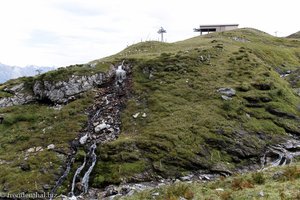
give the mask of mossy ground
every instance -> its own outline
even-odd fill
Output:
[[[5,189],[11,192],[31,191],[43,191],[42,185],[47,184],[53,185],[57,177],[61,172],[61,168],[64,164],[67,157],[51,150],[47,150],[47,146],[51,144],[55,144],[55,149],[63,153],[69,153],[69,148],[70,142],[74,139],[85,124],[87,119],[84,111],[92,102],[92,93],[87,93],[77,100],[65,106],[59,111],[52,108],[46,105],[35,104],[2,108],[0,110],[5,116],[4,122],[0,126],[0,161],[2,162],[0,166],[0,186],[1,190]],[[28,153],[27,150],[33,147],[42,147],[44,150],[40,152],[34,152]],[[20,166],[26,164],[31,168],[26,171],[22,170]]]
[[[92,175],[91,184],[95,187],[101,187],[111,183],[119,183],[123,181],[136,181],[150,179],[158,175],[165,177],[177,177],[199,169],[212,169],[231,170],[257,161],[259,155],[267,144],[280,141],[289,132],[300,133],[296,120],[286,117],[279,117],[269,112],[273,109],[295,116],[299,116],[298,106],[300,102],[287,80],[280,77],[277,71],[296,70],[300,65],[300,41],[282,38],[277,38],[253,29],[240,29],[232,31],[205,35],[174,43],[144,42],[129,47],[116,55],[91,62],[97,64],[93,67],[86,65],[75,66],[47,73],[38,77],[13,80],[0,86],[0,97],[8,95],[2,89],[25,81],[29,89],[35,80],[57,81],[66,79],[73,74],[78,75],[87,75],[107,70],[111,64],[120,63],[123,59],[133,67],[133,93],[122,113],[122,131],[119,138],[98,148],[97,153],[99,159]],[[46,150],[28,159],[33,170],[26,172],[20,170],[19,165],[23,158],[26,150],[34,146],[42,146],[43,148],[52,143],[61,148],[67,150],[69,141],[75,138],[87,119],[83,110],[92,104],[92,96],[88,95],[67,105],[60,111],[55,111],[44,105],[34,104],[0,109],[7,116],[4,124],[0,126],[1,139],[0,158],[10,163],[1,165],[0,185],[8,184],[11,191],[17,191],[41,189],[42,184],[54,182],[55,174],[59,173],[59,166],[63,165],[64,159],[58,158],[56,153]],[[231,101],[223,100],[217,90],[222,87],[230,87],[238,91]],[[44,167],[49,171],[46,175],[39,172]],[[139,112],[142,113],[135,119],[131,116]],[[15,184],[15,179],[20,179],[20,184]],[[51,161],[53,166],[47,165]],[[237,153],[240,148],[243,152]],[[146,117],[141,116],[146,112]],[[42,161],[47,157],[47,162]]]

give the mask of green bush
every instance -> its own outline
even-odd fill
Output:
[[[266,180],[263,173],[261,172],[257,172],[252,174],[252,179],[255,184],[264,184]]]

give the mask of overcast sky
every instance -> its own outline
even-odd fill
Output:
[[[159,36],[157,32],[161,25],[167,30],[166,41],[172,42],[186,39],[198,35],[192,31],[201,24],[213,24],[238,23],[242,27],[253,27],[274,35],[276,30],[278,36],[286,36],[300,30],[300,2],[295,0],[169,0],[0,0],[0,63],[23,66],[31,64],[49,66],[64,66],[79,63],[83,63],[116,53],[131,44],[147,40],[158,40]]]

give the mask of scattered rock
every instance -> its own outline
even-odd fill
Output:
[[[282,72],[280,73],[280,77],[284,78],[285,77],[289,76],[292,72],[291,70],[286,70],[288,71]]]
[[[132,189],[128,186],[124,186],[120,189],[120,193],[123,195],[127,195]]]
[[[149,79],[151,80],[154,79],[154,76],[151,72],[149,75]]]
[[[105,196],[106,197],[112,196],[118,194],[118,192],[115,186],[111,185],[110,185],[106,187],[105,190],[106,191]]]
[[[44,150],[41,146],[39,146],[35,148],[36,153],[37,152],[40,152]]]
[[[31,147],[33,148],[29,148],[27,151],[27,153],[31,153],[35,152],[35,147]]]
[[[193,177],[193,175],[186,175],[188,176],[180,177],[181,182],[182,181],[191,181]]]
[[[284,172],[282,171],[278,171],[274,173],[272,177],[274,180],[277,180],[284,176]]]
[[[158,192],[154,192],[156,193],[152,193],[152,196],[159,196],[160,193]]]
[[[99,122],[94,122],[93,125],[95,128],[98,124],[99,126]]]
[[[244,38],[236,37],[231,37],[232,40],[239,42],[246,43],[244,42],[248,42],[250,41]]]
[[[300,96],[300,88],[294,88],[294,92],[299,96]]]
[[[264,197],[264,192],[262,191],[260,191],[258,195],[260,196],[258,197]]]
[[[51,108],[55,109],[54,110],[60,111],[63,107],[63,105],[59,104],[57,104]]]
[[[130,190],[130,191],[127,195],[127,196],[131,196],[136,192],[134,190]]]
[[[221,95],[221,97],[222,99],[227,101],[228,100],[232,100],[232,98],[225,95]]]
[[[30,169],[31,169],[29,164],[27,163],[21,163],[20,166],[21,170],[26,171],[30,171]]]
[[[77,182],[75,185],[78,190],[81,191],[83,190],[83,186],[81,182]]]
[[[220,92],[218,93],[228,96],[226,97],[231,97],[236,95],[236,91],[232,88],[221,88],[216,91],[218,92]]]
[[[110,127],[109,125],[103,122],[103,123],[100,124],[95,127],[95,132],[97,133],[101,131]]]
[[[46,149],[51,150],[55,148],[55,145],[53,144],[51,144],[46,147],[48,148]]]
[[[85,135],[81,137],[79,141],[81,145],[85,144],[88,138],[88,136],[86,133]]]
[[[43,189],[46,190],[50,190],[51,188],[51,186],[47,184],[45,184],[44,186],[43,184]]]
[[[5,90],[8,92],[14,94],[24,89],[24,83],[21,83],[17,85],[12,87],[13,88],[7,89]]]
[[[199,178],[201,180],[210,180],[211,178],[207,175],[200,175]]]
[[[0,159],[0,165],[5,164],[9,164],[10,162]]]
[[[135,119],[140,115],[140,112],[137,113],[131,116]]]

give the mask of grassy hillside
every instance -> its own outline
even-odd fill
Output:
[[[192,170],[207,169],[214,171],[231,171],[242,166],[256,164],[266,145],[278,142],[290,132],[299,133],[298,121],[292,119],[279,117],[269,112],[273,109],[299,116],[299,99],[292,90],[287,81],[280,77],[277,71],[295,70],[299,66],[300,52],[300,44],[284,39],[276,38],[256,30],[242,29],[234,31],[207,35],[171,44],[152,42],[141,43],[126,49],[114,57],[103,59],[122,58],[125,54],[134,67],[134,96],[129,102],[123,114],[123,130],[119,139],[98,149],[101,159],[94,174],[94,186],[104,185],[111,182],[117,183],[123,180],[145,180],[150,179],[154,176],[181,176]],[[217,91],[220,87],[228,87],[233,88],[238,91],[231,101],[225,101]],[[146,118],[140,117],[134,119],[132,115],[139,112],[148,114]]]
[[[297,82],[297,70],[300,65],[300,41],[274,37],[254,29],[239,29],[232,31],[205,35],[174,43],[146,42],[136,44],[113,56],[93,61],[89,64],[74,66],[47,73],[38,77],[13,80],[0,86],[0,97],[10,96],[3,88],[25,82],[30,90],[34,81],[38,80],[57,81],[66,79],[72,75],[87,75],[108,69],[110,65],[124,60],[133,67],[133,93],[122,115],[122,128],[120,138],[97,148],[98,161],[92,174],[92,187],[102,187],[110,183],[149,180],[159,177],[178,177],[199,169],[217,172],[231,172],[244,166],[255,166],[267,145],[281,142],[289,133],[300,134],[298,123],[299,109],[299,98],[294,90],[299,86],[288,82]],[[84,110],[93,103],[93,92],[88,92],[79,99],[65,106],[60,110],[55,110],[46,105],[34,104],[5,108],[1,108],[0,113],[6,114],[4,124],[0,126],[0,169],[0,191],[42,191],[45,184],[52,184],[61,172],[61,167],[66,158],[64,154],[68,152],[69,143],[77,136],[87,120]],[[232,88],[237,92],[230,100],[224,100],[217,90],[221,88]],[[41,146],[45,150],[27,154],[28,149]],[[54,144],[60,152],[47,150],[48,144]],[[288,76],[284,78],[279,76],[289,71],[294,72],[293,79]],[[141,113],[136,119],[131,116],[137,113]],[[66,187],[60,191],[67,192]]]

